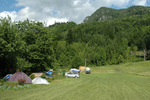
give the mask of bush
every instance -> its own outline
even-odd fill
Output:
[[[48,82],[52,82],[54,79],[55,78],[46,78]]]
[[[25,81],[25,79],[18,79],[18,84],[20,85],[24,85]]]
[[[5,83],[5,81],[1,79],[0,80],[0,86],[4,85]]]
[[[61,73],[62,73],[63,76],[65,76],[65,74],[66,70],[64,68]]]
[[[32,73],[29,77],[33,80],[35,77],[34,73],[33,75]]]
[[[46,75],[43,73],[41,76],[41,77],[46,79]]]

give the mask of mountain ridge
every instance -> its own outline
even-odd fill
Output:
[[[150,7],[140,6],[132,6],[126,9],[116,9],[104,7],[102,7],[96,10],[91,16],[87,16],[83,21],[83,23],[96,22],[104,21],[107,20],[111,20],[119,18],[127,17],[132,16],[137,16],[142,15],[140,16],[145,15],[150,15]]]

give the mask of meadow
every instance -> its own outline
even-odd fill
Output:
[[[66,78],[53,81],[51,84],[47,85],[31,85],[32,88],[23,89],[15,90],[0,90],[0,100],[52,100],[149,100],[150,98],[150,61],[146,61],[144,62],[127,63],[118,65],[95,67],[91,67],[92,71],[92,73],[90,74],[86,74],[82,71],[80,78]]]

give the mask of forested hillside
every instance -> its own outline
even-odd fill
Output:
[[[133,6],[127,9],[114,9],[110,8],[102,7],[97,10],[90,16],[86,17],[84,21],[83,22],[85,23],[99,21],[110,20],[120,18],[133,16],[144,15],[150,15],[150,9],[149,7],[139,6]]]
[[[48,70],[51,68],[57,69],[60,68],[72,68],[70,67],[78,68],[78,66],[83,65],[86,57],[87,62],[87,66],[99,66],[113,64],[117,64],[129,61],[132,57],[132,61],[139,61],[144,59],[135,55],[137,51],[150,50],[150,17],[149,13],[143,13],[149,11],[150,7],[141,7],[144,8],[142,11],[140,6],[137,7],[133,6],[126,10],[131,11],[130,14],[123,12],[127,11],[124,9],[119,11],[123,11],[119,16],[108,20],[100,21],[91,21],[77,25],[77,24],[73,22],[61,23],[56,23],[53,25],[46,27],[43,23],[39,22],[31,21],[28,20],[16,22],[12,22],[10,17],[6,18],[1,18],[0,21],[0,76],[4,76],[8,73],[13,73],[18,69],[22,70],[26,72],[35,72]],[[111,13],[115,13],[120,10],[112,9]],[[140,12],[142,14],[137,14],[133,11]],[[124,13],[124,17],[120,16]],[[129,10],[133,8],[134,10]],[[104,8],[107,9],[111,8]],[[99,9],[105,9],[101,8]]]

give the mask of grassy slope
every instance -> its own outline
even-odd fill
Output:
[[[80,78],[79,79],[71,78],[65,79],[61,81],[56,81],[49,85],[37,85],[36,88],[21,90],[10,90],[0,91],[0,100],[42,100],[40,99],[46,100],[44,99],[51,100],[149,100],[150,96],[150,84],[149,86],[150,81],[150,77],[137,75],[134,74],[139,73],[150,72],[150,62],[138,62],[140,63],[125,64],[117,65],[106,67],[92,68],[92,74],[86,74],[82,73]],[[133,74],[128,74],[131,73]]]
[[[140,62],[128,63],[117,65],[107,66],[101,67],[97,67],[93,68],[93,71],[96,73],[100,73],[104,72],[105,73],[118,72],[132,74],[143,75],[150,76],[150,61],[142,61]]]

